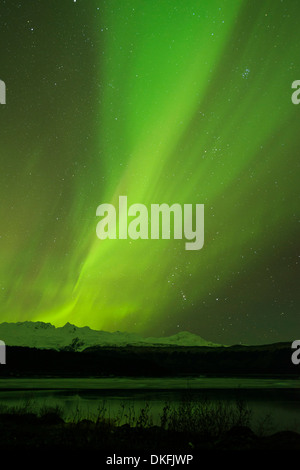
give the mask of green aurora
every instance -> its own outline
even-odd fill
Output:
[[[0,34],[3,56],[0,73],[7,86],[7,104],[0,107],[1,125],[1,208],[0,321],[42,321],[61,326],[67,322],[96,329],[133,331],[161,336],[186,329],[214,342],[232,343],[236,342],[259,343],[294,339],[298,323],[299,292],[296,273],[299,261],[299,161],[298,157],[300,108],[291,103],[291,83],[300,77],[299,51],[300,33],[298,21],[300,4],[292,0],[192,0],[37,1],[33,4],[13,1],[1,7],[4,26]],[[117,204],[119,195],[127,195],[129,204],[205,204],[205,244],[200,251],[185,251],[184,240],[99,240],[96,235],[96,207],[103,203]]]

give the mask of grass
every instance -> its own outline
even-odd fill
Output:
[[[28,448],[57,448],[129,450],[142,449],[162,449],[166,448],[184,451],[211,448],[215,445],[252,447],[256,445],[257,440],[272,432],[272,422],[270,416],[266,416],[257,423],[253,421],[252,411],[245,402],[238,400],[233,402],[203,399],[194,402],[187,395],[179,402],[166,402],[155,420],[150,404],[146,402],[137,409],[134,403],[123,402],[113,414],[106,401],[100,401],[96,410],[82,409],[78,404],[68,416],[63,408],[46,402],[40,405],[32,398],[16,405],[0,404],[0,448],[15,448],[19,445]],[[284,444],[289,445],[289,438]],[[256,423],[257,432],[253,429]],[[297,445],[300,447],[300,438]]]
[[[251,411],[244,402],[238,401],[231,403],[223,401],[212,401],[205,399],[198,401],[192,401],[188,399],[182,399],[180,403],[175,403],[166,402],[159,416],[159,423],[157,424],[161,429],[178,432],[194,432],[211,436],[218,436],[229,430],[234,426],[249,426],[251,421]],[[0,404],[0,415],[12,415],[23,416],[31,414],[41,417],[51,414],[57,416],[66,422],[75,424],[84,421],[89,421],[97,425],[104,425],[113,427],[128,426],[132,428],[148,428],[153,427],[154,420],[150,404],[147,402],[137,410],[134,403],[129,404],[124,402],[120,404],[119,408],[116,413],[112,414],[105,401],[99,401],[97,410],[92,411],[84,410],[77,404],[72,413],[66,416],[62,406],[45,404],[40,405],[32,398],[31,398],[17,405]]]
[[[185,432],[196,433],[210,437],[218,437],[236,426],[249,426],[251,423],[251,417],[252,413],[244,401],[238,401],[231,403],[220,401],[212,401],[205,399],[200,402],[193,402],[188,400],[184,400],[177,406],[166,403],[162,411],[160,424],[163,429],[179,432]]]
[[[268,414],[254,419],[252,411],[244,400],[237,399],[231,402],[224,400],[211,400],[203,398],[196,401],[190,398],[188,393],[178,402],[165,402],[160,412],[153,415],[150,403],[148,402],[138,408],[134,402],[121,402],[118,409],[112,412],[108,403],[104,400],[100,400],[96,409],[83,408],[79,401],[72,410],[67,413],[63,406],[38,401],[32,396],[14,405],[0,403],[0,419],[2,415],[21,416],[34,416],[40,418],[51,415],[59,418],[67,424],[77,424],[82,422],[94,424],[98,426],[112,429],[124,426],[132,428],[146,429],[156,426],[163,430],[182,433],[194,433],[212,438],[217,438],[237,426],[250,427],[258,437],[269,435],[277,430],[272,415]],[[299,424],[296,420],[292,430],[299,433]]]
[[[0,403],[0,415],[12,415],[19,416],[34,415],[39,418],[47,415],[52,414],[62,418],[64,413],[62,407],[57,405],[48,405],[44,404],[37,406],[35,399],[30,398],[16,405],[9,405]]]

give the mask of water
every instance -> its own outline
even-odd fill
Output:
[[[137,416],[141,408],[148,404],[154,424],[159,424],[162,410],[166,402],[176,405],[180,403],[183,398],[188,397],[193,403],[208,399],[214,403],[220,400],[232,405],[237,398],[244,400],[252,411],[252,421],[254,430],[258,430],[261,423],[267,419],[270,433],[275,431],[288,429],[300,432],[300,380],[233,378],[211,378],[199,377],[197,378],[117,378],[63,379],[59,378],[35,379],[0,379],[0,404],[11,406],[19,406],[25,403],[30,403],[32,410],[36,411],[46,406],[63,408],[63,417],[67,420],[80,419],[84,418],[95,419],[99,413],[109,418],[120,418],[120,423],[128,421],[128,416]]]

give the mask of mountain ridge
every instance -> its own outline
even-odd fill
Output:
[[[0,339],[4,341],[7,346],[21,346],[32,347],[40,349],[53,349],[57,350],[66,349],[71,349],[77,351],[82,351],[88,347],[101,346],[113,346],[117,347],[132,346],[199,346],[216,347],[225,345],[218,344],[205,340],[200,336],[186,331],[182,331],[170,336],[162,337],[149,337],[145,338],[135,333],[130,333],[117,331],[113,332],[109,332],[101,330],[94,330],[87,326],[79,327],[68,322],[63,327],[56,327],[50,323],[26,321],[24,322],[6,322],[0,323]]]

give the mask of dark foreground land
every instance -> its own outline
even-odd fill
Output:
[[[108,454],[117,453],[121,455],[137,455],[137,453],[164,453],[198,454],[202,452],[231,451],[300,451],[300,434],[289,431],[284,431],[265,436],[258,436],[247,426],[237,425],[217,435],[193,431],[168,430],[160,426],[151,426],[147,427],[137,426],[132,427],[127,424],[117,427],[113,426],[108,423],[97,423],[85,420],[74,423],[66,423],[56,415],[51,413],[40,417],[30,414],[20,416],[1,414],[0,419],[0,450],[10,451],[21,450],[35,450],[48,451],[52,450],[77,451],[95,451]]]
[[[253,432],[247,410],[238,406],[236,410],[228,409],[221,404],[219,409],[208,407],[193,409],[186,403],[179,409],[165,408],[160,425],[153,426],[146,410],[142,410],[138,419],[133,423],[128,420],[126,424],[110,421],[103,417],[94,421],[83,419],[67,423],[60,414],[50,410],[41,415],[24,410],[13,412],[0,408],[0,452],[8,451],[13,455],[17,455],[16,451],[46,451],[49,456],[51,451],[82,451],[87,455],[94,450],[99,456],[108,455],[170,454],[215,455],[219,452],[241,451],[242,453],[267,452],[268,456],[282,450],[287,456],[293,451],[300,452],[300,434],[292,431],[275,432],[270,434]],[[100,347],[88,348],[80,352],[76,351],[76,337],[73,346],[60,351],[18,347],[7,347],[7,364],[0,367],[0,378],[47,377],[110,377],[114,376],[131,377],[177,377],[199,375],[219,377],[262,377],[299,378],[299,368],[292,363],[291,358],[292,351],[289,343],[262,346],[204,347]]]

